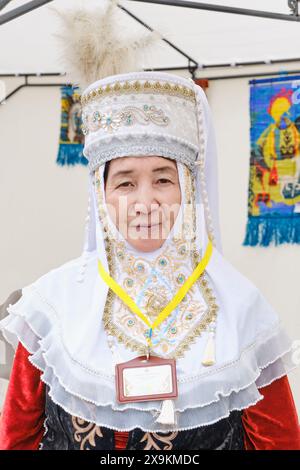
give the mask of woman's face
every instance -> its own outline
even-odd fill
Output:
[[[147,157],[123,157],[111,160],[109,164],[105,187],[106,202],[109,214],[114,223],[125,239],[137,250],[147,252],[158,249],[163,243],[173,226],[180,208],[181,196],[177,166],[174,161],[166,158],[154,156]]]

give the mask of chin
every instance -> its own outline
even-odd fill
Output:
[[[145,252],[150,252],[156,250],[161,247],[165,240],[163,239],[142,239],[138,240],[134,239],[135,240],[128,240],[131,245],[137,250]]]

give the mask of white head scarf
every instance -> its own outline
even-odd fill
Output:
[[[153,252],[142,253],[130,246],[121,236],[117,242],[111,233],[107,239],[102,217],[105,213],[105,199],[103,173],[105,161],[118,156],[135,155],[136,147],[133,140],[126,144],[127,153],[119,154],[125,138],[118,139],[119,147],[109,140],[116,155],[107,153],[109,145],[103,128],[94,131],[86,143],[91,164],[89,217],[83,256],[53,270],[22,290],[22,298],[9,308],[9,315],[0,324],[6,339],[15,346],[20,340],[31,353],[30,361],[43,372],[41,378],[49,386],[52,399],[69,413],[88,421],[120,431],[131,430],[137,427],[150,432],[162,432],[174,429],[174,425],[159,424],[156,420],[161,408],[161,401],[117,403],[115,389],[114,363],[131,360],[144,350],[146,339],[141,334],[144,327],[119,299],[109,294],[109,288],[98,274],[98,259],[143,310],[147,305],[149,315],[154,315],[173,297],[181,281],[193,271],[193,252],[184,249],[184,240],[177,241],[173,239],[186,216],[186,204],[190,196],[193,208],[190,223],[194,224],[195,243],[198,259],[202,258],[210,238],[214,243],[213,253],[203,275],[188,293],[187,297],[160,327],[154,339],[154,350],[160,357],[176,357],[178,385],[178,397],[174,401],[177,430],[185,430],[213,423],[229,415],[232,410],[242,410],[262,399],[259,389],[285,374],[295,367],[292,358],[292,344],[281,325],[277,314],[255,286],[224,259],[221,252],[217,204],[217,181],[216,146],[209,108],[203,91],[186,80],[163,74],[151,74],[147,78],[175,80],[194,90],[197,97],[196,118],[197,126],[192,137],[194,144],[168,136],[148,131],[157,148],[163,142],[159,155],[172,158],[171,152],[165,151],[169,141],[171,150],[184,143],[176,158],[182,197],[181,208],[172,230],[162,246]],[[209,368],[201,363],[210,334],[214,334],[216,361]],[[174,99],[168,109],[168,116],[179,119]],[[151,147],[146,141],[145,152],[137,155],[151,155]],[[125,77],[136,81],[137,73]],[[198,140],[200,150],[192,155]],[[200,161],[199,167],[194,166],[193,158]],[[140,78],[145,80],[145,73],[140,73]],[[115,229],[108,219],[110,230]],[[100,152],[105,149],[105,158]]]

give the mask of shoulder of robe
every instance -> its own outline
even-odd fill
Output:
[[[85,273],[83,282],[78,282],[78,279],[83,260],[81,256],[70,260],[59,266],[52,269],[22,289],[22,297],[38,297],[45,302],[49,301],[54,304],[58,301],[72,297],[74,301],[85,293],[92,290],[97,279],[97,251],[89,252],[86,260]]]
[[[241,272],[229,261],[220,254],[218,250],[214,250],[212,261],[208,267],[208,273],[216,290],[217,297],[223,308],[223,312],[227,310],[228,314],[227,320],[234,319],[240,331],[244,331],[248,328],[255,330],[256,334],[262,331],[266,331],[281,321],[279,314],[275,309],[271,302],[257,285],[245,275]]]

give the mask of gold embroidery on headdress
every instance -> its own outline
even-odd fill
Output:
[[[167,94],[171,96],[177,96],[188,100],[194,102],[196,101],[195,92],[191,89],[187,87],[176,84],[172,84],[167,82],[162,83],[158,82],[151,83],[148,81],[144,82],[140,81],[135,81],[133,84],[126,81],[124,83],[116,82],[112,87],[109,85],[101,87],[98,87],[92,90],[87,94],[83,95],[81,99],[82,106],[84,106],[92,101],[106,96],[127,94],[130,93],[140,93],[163,94]]]
[[[144,104],[142,108],[134,106],[127,106],[117,111],[108,111],[101,113],[97,110],[89,114],[88,112],[83,113],[82,118],[83,123],[82,128],[83,134],[86,135],[90,132],[94,132],[100,129],[104,131],[111,132],[117,130],[119,127],[124,126],[130,127],[136,124],[144,125],[155,124],[159,126],[166,126],[171,122],[162,109],[159,109],[153,105]]]

